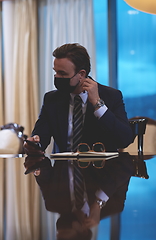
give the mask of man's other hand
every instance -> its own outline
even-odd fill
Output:
[[[44,150],[43,152],[39,145],[40,139],[41,138],[37,135],[35,135],[32,137],[27,138],[27,140],[25,140],[23,147],[24,148],[24,152],[28,155],[42,155],[44,154]]]

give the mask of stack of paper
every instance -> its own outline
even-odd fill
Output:
[[[84,161],[107,160],[113,158],[118,157],[119,153],[117,152],[99,152],[89,151],[87,152],[67,152],[51,154],[50,157],[51,159],[64,160],[70,159],[75,160]]]

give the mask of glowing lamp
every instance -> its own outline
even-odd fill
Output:
[[[156,0],[124,0],[127,4],[136,9],[147,13],[156,14]]]

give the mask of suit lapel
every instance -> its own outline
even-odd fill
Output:
[[[57,105],[58,103],[57,109],[59,132],[58,134],[60,134],[61,146],[63,151],[65,151],[67,148],[67,144],[68,128],[68,122],[69,106],[69,102],[70,96],[62,95],[60,99],[58,100]],[[61,149],[60,150],[61,152]]]

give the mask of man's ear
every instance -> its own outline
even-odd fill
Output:
[[[80,79],[82,79],[86,78],[86,71],[83,69],[79,71],[80,77]]]

